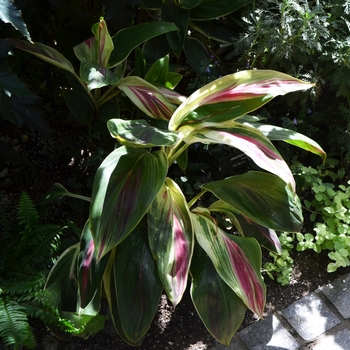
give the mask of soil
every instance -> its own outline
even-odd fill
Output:
[[[23,158],[16,161],[0,161],[0,180],[1,192],[7,199],[16,203],[22,191],[26,191],[35,202],[43,197],[46,191],[57,181],[74,192],[84,191],[89,185],[94,164],[91,153],[97,152],[101,144],[97,146],[86,139],[87,129],[67,120],[57,119],[53,113],[49,119],[51,127],[50,138],[44,138],[26,128],[18,128],[14,125],[5,121],[0,121],[0,140],[15,149]],[[202,324],[192,304],[188,290],[175,311],[165,295],[162,296],[158,312],[142,345],[138,349],[147,350],[153,349],[190,350],[204,350],[216,342]],[[267,294],[266,315],[284,309],[296,300],[315,290],[319,287],[350,271],[350,268],[340,268],[335,273],[329,274],[325,271],[329,261],[326,252],[319,254],[312,251],[307,251],[302,253],[293,252],[294,264],[292,283],[283,287],[275,281],[271,280],[268,276],[264,276],[267,287]],[[116,349],[125,350],[134,348],[124,343],[115,332],[111,323],[108,321],[104,330],[86,340],[75,338],[68,343],[59,341],[58,348],[56,341],[41,324],[34,321],[33,325],[38,341],[38,348],[42,348],[43,344],[52,344],[52,349],[74,349],[79,350]],[[46,210],[45,219],[52,220],[73,219],[81,228],[87,208],[81,207],[75,201],[66,201],[64,205],[52,204]],[[247,312],[241,329],[258,320],[251,312]],[[87,160],[90,161],[91,166],[87,166]],[[80,192],[88,196],[89,193]],[[50,110],[50,105],[45,107]]]

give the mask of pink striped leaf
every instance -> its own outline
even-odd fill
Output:
[[[263,226],[273,230],[293,232],[297,232],[301,229],[303,220],[301,207],[299,199],[295,193],[277,176],[263,172],[251,171],[244,174],[230,177],[225,179],[204,184],[201,187],[206,190],[210,191],[218,198],[225,202],[237,212],[251,220]]]
[[[180,301],[187,285],[187,279],[193,251],[193,231],[188,207],[184,196],[178,185],[172,179],[167,178],[163,186],[150,207],[148,214],[148,225],[149,243],[152,254],[157,263],[158,271],[161,280],[165,291],[175,307]]]
[[[107,121],[107,126],[110,133],[118,142],[124,145],[132,147],[140,147],[147,148],[157,146],[172,146],[179,139],[178,132],[174,132],[163,129],[159,129],[152,126],[144,120],[133,120],[111,119]]]
[[[152,118],[165,120],[169,120],[176,109],[160,91],[160,90],[151,84],[140,78],[135,76],[129,76],[119,81],[117,85],[119,89],[123,91],[133,103],[147,115]]]
[[[203,123],[201,126],[197,125],[193,127],[186,126],[178,129],[186,135],[184,141],[191,144],[196,142],[220,144],[225,144],[237,148],[248,156],[261,168],[278,176],[286,182],[294,192],[295,188],[295,181],[290,169],[283,159],[278,151],[274,146],[261,132],[254,128],[235,122],[231,122],[220,126],[223,124],[207,123]]]
[[[162,291],[162,285],[159,279],[156,264],[149,249],[147,241],[147,226],[144,219],[135,229],[130,235],[113,250],[103,279],[104,283],[104,287],[111,312],[111,315],[116,329],[121,338],[128,343],[134,346],[140,345],[146,334],[157,311]]]
[[[249,70],[238,72],[219,78],[197,90],[182,103],[173,115],[169,123],[169,130],[177,130],[183,123],[187,115],[201,106],[212,104],[227,102],[235,102],[233,106],[237,106],[237,101],[250,100],[254,107],[252,110],[247,104],[248,109],[243,115],[263,105],[273,98],[279,95],[283,95],[289,92],[308,89],[314,85],[307,83],[280,72],[269,70]],[[227,104],[226,110],[229,109]]]
[[[259,243],[260,245],[265,247],[270,250],[280,253],[281,251],[281,245],[276,233],[274,230],[267,228],[251,220],[243,215],[238,213],[233,207],[226,203],[221,200],[218,200],[209,206],[208,209],[210,211],[219,212],[227,216],[235,228],[242,236],[255,238]]]
[[[266,300],[266,288],[260,273],[261,267],[261,252],[259,244],[254,238],[250,238],[228,235],[215,224],[213,219],[207,209],[197,207],[193,210],[191,215],[196,239],[202,248],[210,258],[217,272],[224,282],[229,286],[248,308],[262,318]]]
[[[233,336],[236,332],[244,319],[246,311],[246,307],[242,300],[237,295],[223,280],[217,272],[208,256],[200,246],[196,245],[191,265],[191,269],[192,282],[190,291],[192,300],[197,312],[208,331],[219,341],[227,346],[229,346]]]
[[[326,153],[318,143],[306,136],[295,131],[282,128],[277,126],[259,123],[243,122],[243,124],[255,128],[264,134],[269,140],[274,141],[283,141],[290,144],[320,156],[324,162],[326,159]]]
[[[102,163],[95,176],[93,187],[90,210],[90,225],[94,241],[98,261],[129,234],[140,221],[147,211],[152,202],[165,181],[168,165],[166,154],[161,150],[150,153],[142,149],[136,148],[127,148],[123,146],[112,152]]]

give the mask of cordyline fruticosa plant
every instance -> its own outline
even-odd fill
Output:
[[[192,300],[201,319],[211,334],[222,343],[228,344],[244,318],[246,306],[262,318],[265,302],[265,286],[261,276],[261,245],[278,253],[280,246],[275,230],[293,232],[299,231],[302,223],[302,213],[293,178],[289,168],[270,140],[283,140],[319,155],[324,159],[325,154],[318,144],[306,137],[292,131],[260,123],[258,118],[247,115],[278,95],[308,88],[313,85],[275,71],[250,70],[224,76],[201,88],[187,98],[182,98],[174,92],[158,97],[144,80],[134,78],[135,85],[121,87],[132,101],[146,113],[149,121],[112,119],[107,123],[110,134],[122,144],[105,159],[97,171],[93,186],[89,218],[83,230],[80,243],[71,246],[60,258],[52,269],[45,287],[57,295],[57,306],[63,316],[80,326],[99,313],[102,291],[106,295],[115,327],[122,339],[133,345],[140,345],[156,312],[163,289],[175,307],[180,302],[190,275]],[[202,190],[188,203],[178,185],[167,176],[169,167],[176,161],[185,170],[185,153],[189,145],[199,142],[206,144],[224,144],[237,148],[251,158],[262,169],[202,185]],[[237,234],[228,234],[217,225],[212,213],[221,213],[229,218],[235,227]],[[208,190],[218,199],[207,208],[195,206],[198,199]],[[177,108],[165,100],[172,94],[183,101]],[[164,120],[165,129],[152,126],[152,120]]]

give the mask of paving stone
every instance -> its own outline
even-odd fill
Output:
[[[297,301],[282,311],[283,316],[286,318],[291,325],[305,341],[309,341],[314,339],[341,322],[330,310],[314,292]]]
[[[275,316],[269,315],[265,320],[261,320],[246,328],[239,332],[239,335],[249,350],[294,350],[298,348],[299,344],[283,326]]]
[[[334,305],[338,310],[342,316],[346,319],[350,318],[350,274],[348,274],[339,278],[338,278],[333,282],[321,287],[320,289],[326,296]]]
[[[334,335],[328,335],[328,336],[324,338],[314,346],[313,350],[350,350],[350,332],[348,329],[344,329],[339,331]]]

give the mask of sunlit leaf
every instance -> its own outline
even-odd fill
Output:
[[[106,22],[102,19],[100,19],[100,22],[93,25],[92,28],[92,32],[94,33],[96,40],[98,44],[98,60],[95,62],[104,67],[107,67],[110,56],[114,48],[113,42],[111,37],[110,36],[108,31]]]
[[[179,303],[186,288],[188,275],[193,249],[193,234],[191,221],[186,200],[179,186],[171,179],[167,178],[165,183],[150,207],[148,214],[148,229],[149,243],[152,254],[156,261],[161,281],[166,292],[175,307]]]
[[[210,215],[208,210],[199,207],[194,210],[191,216],[197,241],[210,258],[217,272],[227,285],[231,288],[250,310],[254,312],[260,317],[262,317],[266,299],[266,289],[260,274],[261,264],[261,252],[260,247],[255,239],[228,235],[216,225]]]

